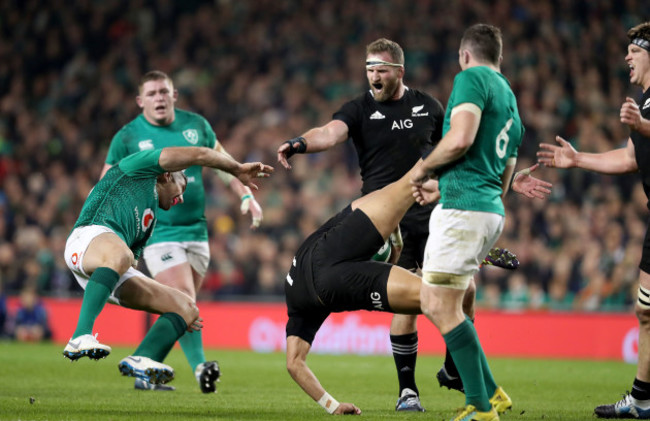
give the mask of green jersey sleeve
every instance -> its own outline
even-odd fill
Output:
[[[217,137],[208,121],[204,118],[201,118],[201,119],[203,123],[203,129],[205,137],[206,147],[214,148],[217,142]]]
[[[127,156],[128,156],[134,152],[129,150],[129,145],[128,141],[130,138],[129,134],[130,130],[129,125],[125,126],[117,132],[111,141],[105,163],[112,166],[115,165]]]
[[[165,171],[159,164],[159,160],[162,149],[157,149],[155,150],[146,150],[130,155],[119,161],[119,168],[127,175],[136,178],[145,178],[164,173]]]
[[[454,100],[454,106],[455,106],[465,103],[472,103],[478,106],[481,110],[485,109],[486,104],[490,90],[489,86],[487,86],[488,79],[480,77],[471,71],[463,71],[456,76],[454,82],[454,93],[456,94]]]

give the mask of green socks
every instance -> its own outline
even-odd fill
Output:
[[[92,329],[96,319],[103,309],[107,300],[118,282],[120,275],[111,268],[101,267],[96,269],[90,277],[85,290],[81,308],[76,329],[72,337],[73,339],[86,334],[92,334]]]
[[[474,326],[468,320],[464,320],[462,323],[445,335],[443,337],[456,365],[462,379],[466,397],[466,404],[473,404],[480,412],[488,411],[492,408],[489,400],[490,396],[487,391],[488,383],[494,384],[494,380],[491,373],[478,339]]]
[[[194,371],[198,365],[206,361],[206,358],[204,353],[202,337],[202,331],[196,331],[190,332],[186,331],[182,337],[178,341],[185,355],[188,362]]]
[[[163,313],[150,329],[141,343],[134,353],[133,356],[142,356],[150,358],[155,361],[162,362],[170,351],[177,340],[181,337],[188,327],[186,323],[182,317],[176,313]]]

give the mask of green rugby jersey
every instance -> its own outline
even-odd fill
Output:
[[[522,141],[524,130],[518,111],[516,99],[508,81],[502,74],[483,65],[464,70],[455,77],[453,87],[447,107],[443,128],[443,136],[449,131],[452,109],[462,103],[471,103],[477,105],[482,111],[481,119],[475,141],[464,156],[442,173],[439,183],[443,208],[488,212],[506,215],[501,198],[502,190],[501,178],[509,158],[516,158],[518,148]]]
[[[142,114],[126,125],[115,135],[111,142],[106,161],[110,165],[114,165],[127,156],[142,150],[160,149],[165,147],[192,146],[201,146],[213,148],[217,142],[215,134],[207,121],[198,114],[182,110],[176,109],[174,121],[170,125],[164,126],[156,126],[149,123]],[[149,244],[166,241],[208,241],[206,220],[204,212],[205,208],[205,192],[202,177],[202,166],[192,166],[185,170],[188,180],[187,188],[183,196],[185,202],[174,206],[169,210],[157,210],[158,220],[155,232],[149,241]]]
[[[79,217],[73,228],[92,225],[99,225],[111,228],[130,247],[137,259],[146,242],[152,234],[156,220],[156,213],[160,212],[156,187],[157,176],[165,172],[159,165],[160,150],[151,150],[134,154],[120,161],[118,165],[111,168],[92,190],[83,206]]]

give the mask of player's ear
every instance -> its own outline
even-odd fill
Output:
[[[173,180],[172,174],[170,172],[166,172],[159,175],[158,174],[157,181],[159,183],[163,183],[161,184],[167,183]]]
[[[143,101],[140,95],[136,96],[136,102],[138,106],[138,107],[142,109],[144,107],[143,102]]]
[[[173,93],[173,97],[174,103],[178,98],[178,90],[174,89]]]
[[[467,65],[470,61],[471,57],[471,54],[469,50],[467,49],[462,49],[459,51],[460,59],[460,60],[463,65]]]

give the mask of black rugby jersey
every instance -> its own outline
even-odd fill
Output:
[[[650,138],[644,136],[636,131],[632,131],[630,136],[634,145],[635,151],[635,156],[638,168],[641,175],[644,191],[649,200],[647,205],[650,210]],[[642,99],[639,105],[642,117],[646,119],[650,119],[650,88],[643,95]]]
[[[410,170],[423,155],[433,149],[442,136],[442,128],[444,117],[444,109],[440,102],[429,95],[417,90],[406,88],[403,96],[399,100],[380,102],[375,101],[370,91],[346,103],[333,115],[333,119],[342,121],[348,126],[349,134],[358,153],[362,182],[362,195],[381,188],[397,180]],[[410,220],[418,215],[417,219],[427,221],[433,205],[423,207],[416,204],[406,213],[405,220]]]

